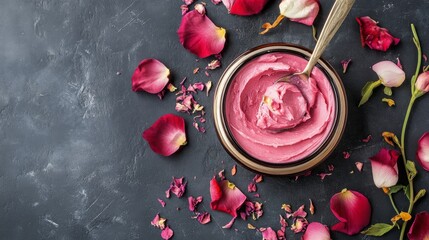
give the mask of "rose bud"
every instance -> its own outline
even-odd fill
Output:
[[[398,181],[398,171],[397,160],[400,155],[398,151],[394,150],[389,150],[383,147],[376,155],[369,158],[371,163],[373,178],[375,185],[379,188],[385,188],[394,186]]]
[[[350,190],[344,189],[339,193],[335,194],[330,201],[330,209],[334,215],[340,222],[336,224],[331,227],[332,230],[342,232],[348,235],[353,235],[358,233],[366,226],[370,223],[371,207],[369,201],[365,196],[358,192]]]
[[[418,77],[415,83],[415,88],[419,91],[424,93],[429,92],[429,71],[427,71],[422,73],[418,76]]]

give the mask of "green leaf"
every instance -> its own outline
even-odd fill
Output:
[[[392,89],[389,87],[384,87],[384,94],[388,96],[392,96]]]
[[[361,232],[363,234],[370,236],[382,236],[394,228],[395,225],[393,225],[382,223],[378,223],[373,225],[372,225],[367,229]]]
[[[377,80],[379,81],[371,82],[367,82],[362,89],[361,93],[362,97],[360,101],[358,106],[360,106],[367,102],[371,96],[373,92],[373,90],[377,87],[381,85],[381,80]]]
[[[414,204],[415,203],[426,194],[426,190],[425,189],[421,189],[416,195],[414,200]]]
[[[414,178],[417,174],[417,170],[413,161],[407,160],[406,167],[406,168],[409,172],[409,176],[408,176],[410,180],[414,179]]]
[[[396,193],[402,190],[403,189],[405,189],[405,186],[401,185],[396,185],[394,186],[389,188],[389,193]]]
[[[409,185],[407,185],[404,190],[404,193],[408,199],[409,201],[410,199],[410,190]]]

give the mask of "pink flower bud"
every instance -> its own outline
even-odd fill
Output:
[[[394,63],[391,61],[382,61],[377,63],[372,66],[373,71],[375,71],[381,81],[382,84],[387,87],[398,87],[404,82],[405,78],[405,72],[399,67]]]
[[[422,73],[421,73],[418,77],[415,83],[415,85],[416,89],[424,93],[429,92],[429,71],[427,71]]]

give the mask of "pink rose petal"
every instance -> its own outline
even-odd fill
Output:
[[[184,182],[184,177],[180,178],[173,178],[169,188],[166,192],[166,197],[168,198],[170,197],[170,192],[171,192],[177,196],[178,198],[182,197],[186,189],[187,182]],[[168,194],[167,193],[168,191]],[[168,195],[168,197],[167,196]]]
[[[362,142],[367,143],[372,139],[372,135],[368,135],[367,137],[361,140]]]
[[[165,156],[169,156],[176,152],[181,146],[186,145],[187,142],[185,130],[185,123],[183,118],[172,114],[166,114],[161,117],[150,127],[143,132],[142,136],[148,143],[151,149],[156,153]]]
[[[391,61],[382,61],[377,63],[372,66],[372,70],[376,73],[381,81],[382,84],[387,87],[397,87],[401,86],[404,81],[406,77],[405,72],[394,63]]]
[[[308,223],[307,219],[299,217],[297,218],[295,218],[294,221],[293,225],[291,226],[291,230],[295,233],[299,233],[305,231],[308,225]]]
[[[174,234],[173,230],[169,228],[171,227],[167,226],[166,228],[162,230],[161,235],[162,239],[165,240],[169,240]]]
[[[370,203],[366,197],[359,192],[345,189],[339,193],[335,194],[330,201],[330,206],[331,210],[334,215],[340,222],[336,224],[331,227],[332,230],[342,232],[348,235],[353,235],[358,233],[366,226],[370,223],[371,209]]]
[[[301,240],[331,240],[329,229],[328,227],[318,222],[313,222],[308,225],[306,230]]]
[[[363,163],[361,162],[355,162],[356,168],[357,168],[359,172],[361,172],[363,167]]]
[[[270,227],[266,228],[260,228],[260,230],[262,234],[262,239],[265,240],[278,240],[276,232]]]
[[[343,69],[343,73],[346,73],[349,65],[351,61],[351,59],[345,59],[347,60],[342,60],[341,63]]]
[[[141,61],[137,68],[136,68],[132,77],[132,90],[136,92],[139,91],[145,91],[152,94],[157,94],[161,92],[165,87],[168,84],[169,80],[170,71],[164,64],[159,61],[155,59],[145,59]]]
[[[425,132],[421,137],[418,142],[417,155],[417,160],[423,168],[424,169],[427,171],[429,171],[429,132]]]
[[[256,192],[257,188],[255,183],[254,182],[250,182],[252,183],[249,183],[248,187],[248,191],[249,193],[254,192]]]
[[[157,198],[159,199],[157,199],[159,203],[160,203],[162,207],[165,207],[166,205],[165,201],[162,201],[164,200]]]
[[[236,217],[234,217],[230,220],[231,221],[226,224],[227,225],[222,226],[222,228],[226,229],[230,229],[233,225],[236,219]]]
[[[162,230],[165,228],[165,223],[166,219],[162,218],[158,213],[151,222],[151,225]]]
[[[210,222],[211,222],[211,215],[207,212],[203,212],[205,213],[198,213],[196,219],[197,217],[198,222],[204,225]]]
[[[201,58],[204,58],[216,54],[220,53],[224,48],[226,31],[224,28],[218,27],[204,14],[200,14],[198,11],[194,10],[185,14],[182,19],[180,26],[177,32],[181,43],[185,48],[194,54]]]
[[[201,196],[197,196],[199,197],[195,198],[191,196],[189,196],[188,199],[188,207],[191,212],[194,212],[196,209],[198,204],[202,202],[203,201],[203,197]]]

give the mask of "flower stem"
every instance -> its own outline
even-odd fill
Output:
[[[389,195],[389,198],[394,209],[397,214],[399,215],[399,211],[394,201],[393,197],[391,193],[387,194]]]
[[[416,46],[418,52],[417,61],[416,71],[411,80],[411,96],[403,123],[400,142],[401,144],[400,148],[405,169],[409,185],[408,187],[409,193],[409,204],[408,213],[411,214],[413,209],[414,203],[414,191],[413,178],[410,174],[410,172],[407,168],[407,159],[405,149],[405,138],[406,130],[411,111],[415,101],[418,97],[415,91],[415,82],[421,67],[421,56],[422,58],[420,42],[415,28],[413,24],[411,24],[411,27],[413,35],[413,40]],[[404,240],[405,232],[407,225],[407,221],[404,221],[401,228],[400,240]]]

